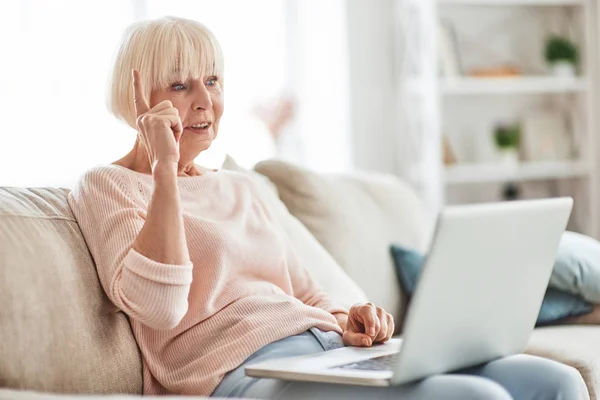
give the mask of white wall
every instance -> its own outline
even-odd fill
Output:
[[[348,134],[351,123],[348,65],[348,48],[345,0],[287,0],[286,18],[288,25],[288,89],[296,98],[295,120],[281,146],[282,156],[290,160],[320,172],[342,172],[351,169],[351,148],[353,144]]]
[[[395,91],[397,79],[397,66],[395,62],[394,0],[347,0],[346,5],[350,68],[350,128],[352,143],[352,159],[354,168],[390,173],[396,173],[398,169],[398,160],[395,123]]]
[[[443,203],[443,187],[441,183],[439,132],[439,101],[436,90],[437,80],[437,70],[435,61],[435,11],[432,0],[347,0],[347,11],[350,66],[351,115],[351,133],[353,153],[353,165],[359,169],[395,174],[404,179],[416,189],[430,213],[434,215]],[[415,91],[408,90],[407,80],[416,79],[424,83]],[[407,40],[406,30],[417,29],[418,33]]]

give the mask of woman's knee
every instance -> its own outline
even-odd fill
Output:
[[[480,378],[475,381],[472,381],[467,385],[463,387],[460,394],[457,399],[477,400],[481,399],[500,400],[513,400],[510,394],[499,384],[490,380]]]
[[[427,379],[417,385],[415,399],[475,400],[512,400],[511,395],[499,384],[491,380],[480,377],[464,375],[451,375],[441,375]]]
[[[588,399],[589,395],[584,381],[579,371],[574,368],[558,362],[540,357],[525,355],[510,357],[514,361],[512,374],[520,376],[521,385],[526,385],[531,388],[535,388],[534,392],[538,394],[536,398],[552,400],[571,400]]]
[[[589,395],[584,381],[578,370],[574,368],[558,362],[551,362],[552,366],[545,367],[548,374],[546,383],[542,388],[545,392],[542,398],[556,400],[570,400],[589,399]]]

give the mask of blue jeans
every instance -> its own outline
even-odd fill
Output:
[[[225,397],[240,397],[264,399],[369,399],[432,400],[440,399],[449,400],[581,400],[590,399],[583,379],[577,370],[560,363],[537,357],[525,355],[515,355],[456,373],[433,376],[416,383],[395,387],[370,387],[302,382],[294,382],[271,379],[252,378],[245,376],[244,369],[246,365],[271,359],[309,354],[325,351],[343,346],[341,338],[336,332],[321,332],[315,328],[302,334],[286,338],[270,344],[259,350],[247,359],[241,366],[227,374],[214,392],[212,396]]]

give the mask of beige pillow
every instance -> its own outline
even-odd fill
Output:
[[[71,393],[142,393],[142,368],[140,355],[126,316],[116,312],[115,308],[105,295],[99,281],[95,267],[85,242],[67,202],[68,191],[64,189],[40,189],[0,188],[0,386],[50,392]]]
[[[359,287],[340,267],[326,250],[319,243],[298,219],[291,215],[285,206],[277,196],[277,189],[267,178],[255,172],[246,170],[238,166],[231,157],[227,156],[223,164],[223,168],[248,174],[256,179],[262,189],[263,197],[269,204],[277,216],[279,221],[294,244],[296,251],[301,259],[305,261],[307,267],[315,279],[336,303],[348,308],[354,303],[367,301],[367,297]]]
[[[404,298],[401,294],[389,248],[392,242],[423,251],[426,243],[427,225],[423,208],[414,191],[404,183],[394,177],[374,174],[333,175],[318,174],[284,162],[272,160],[259,163],[254,169],[270,179],[276,185],[281,199],[291,213],[300,220],[351,277],[365,292],[369,299],[400,319],[404,311]]]

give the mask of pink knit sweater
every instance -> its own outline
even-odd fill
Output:
[[[132,245],[143,225],[153,188],[153,176],[138,173],[116,165],[95,167],[83,175],[69,197],[69,201],[97,266],[101,282],[110,300],[130,317],[133,331],[143,356],[144,394],[181,394],[210,395],[227,372],[237,367],[254,352],[272,342],[316,327],[325,331],[341,331],[332,313],[346,311],[334,305],[315,283],[295,252],[287,236],[263,201],[256,183],[244,174],[222,170],[194,177],[178,177],[185,230],[191,263],[187,265],[169,265],[156,262],[133,250]]]

